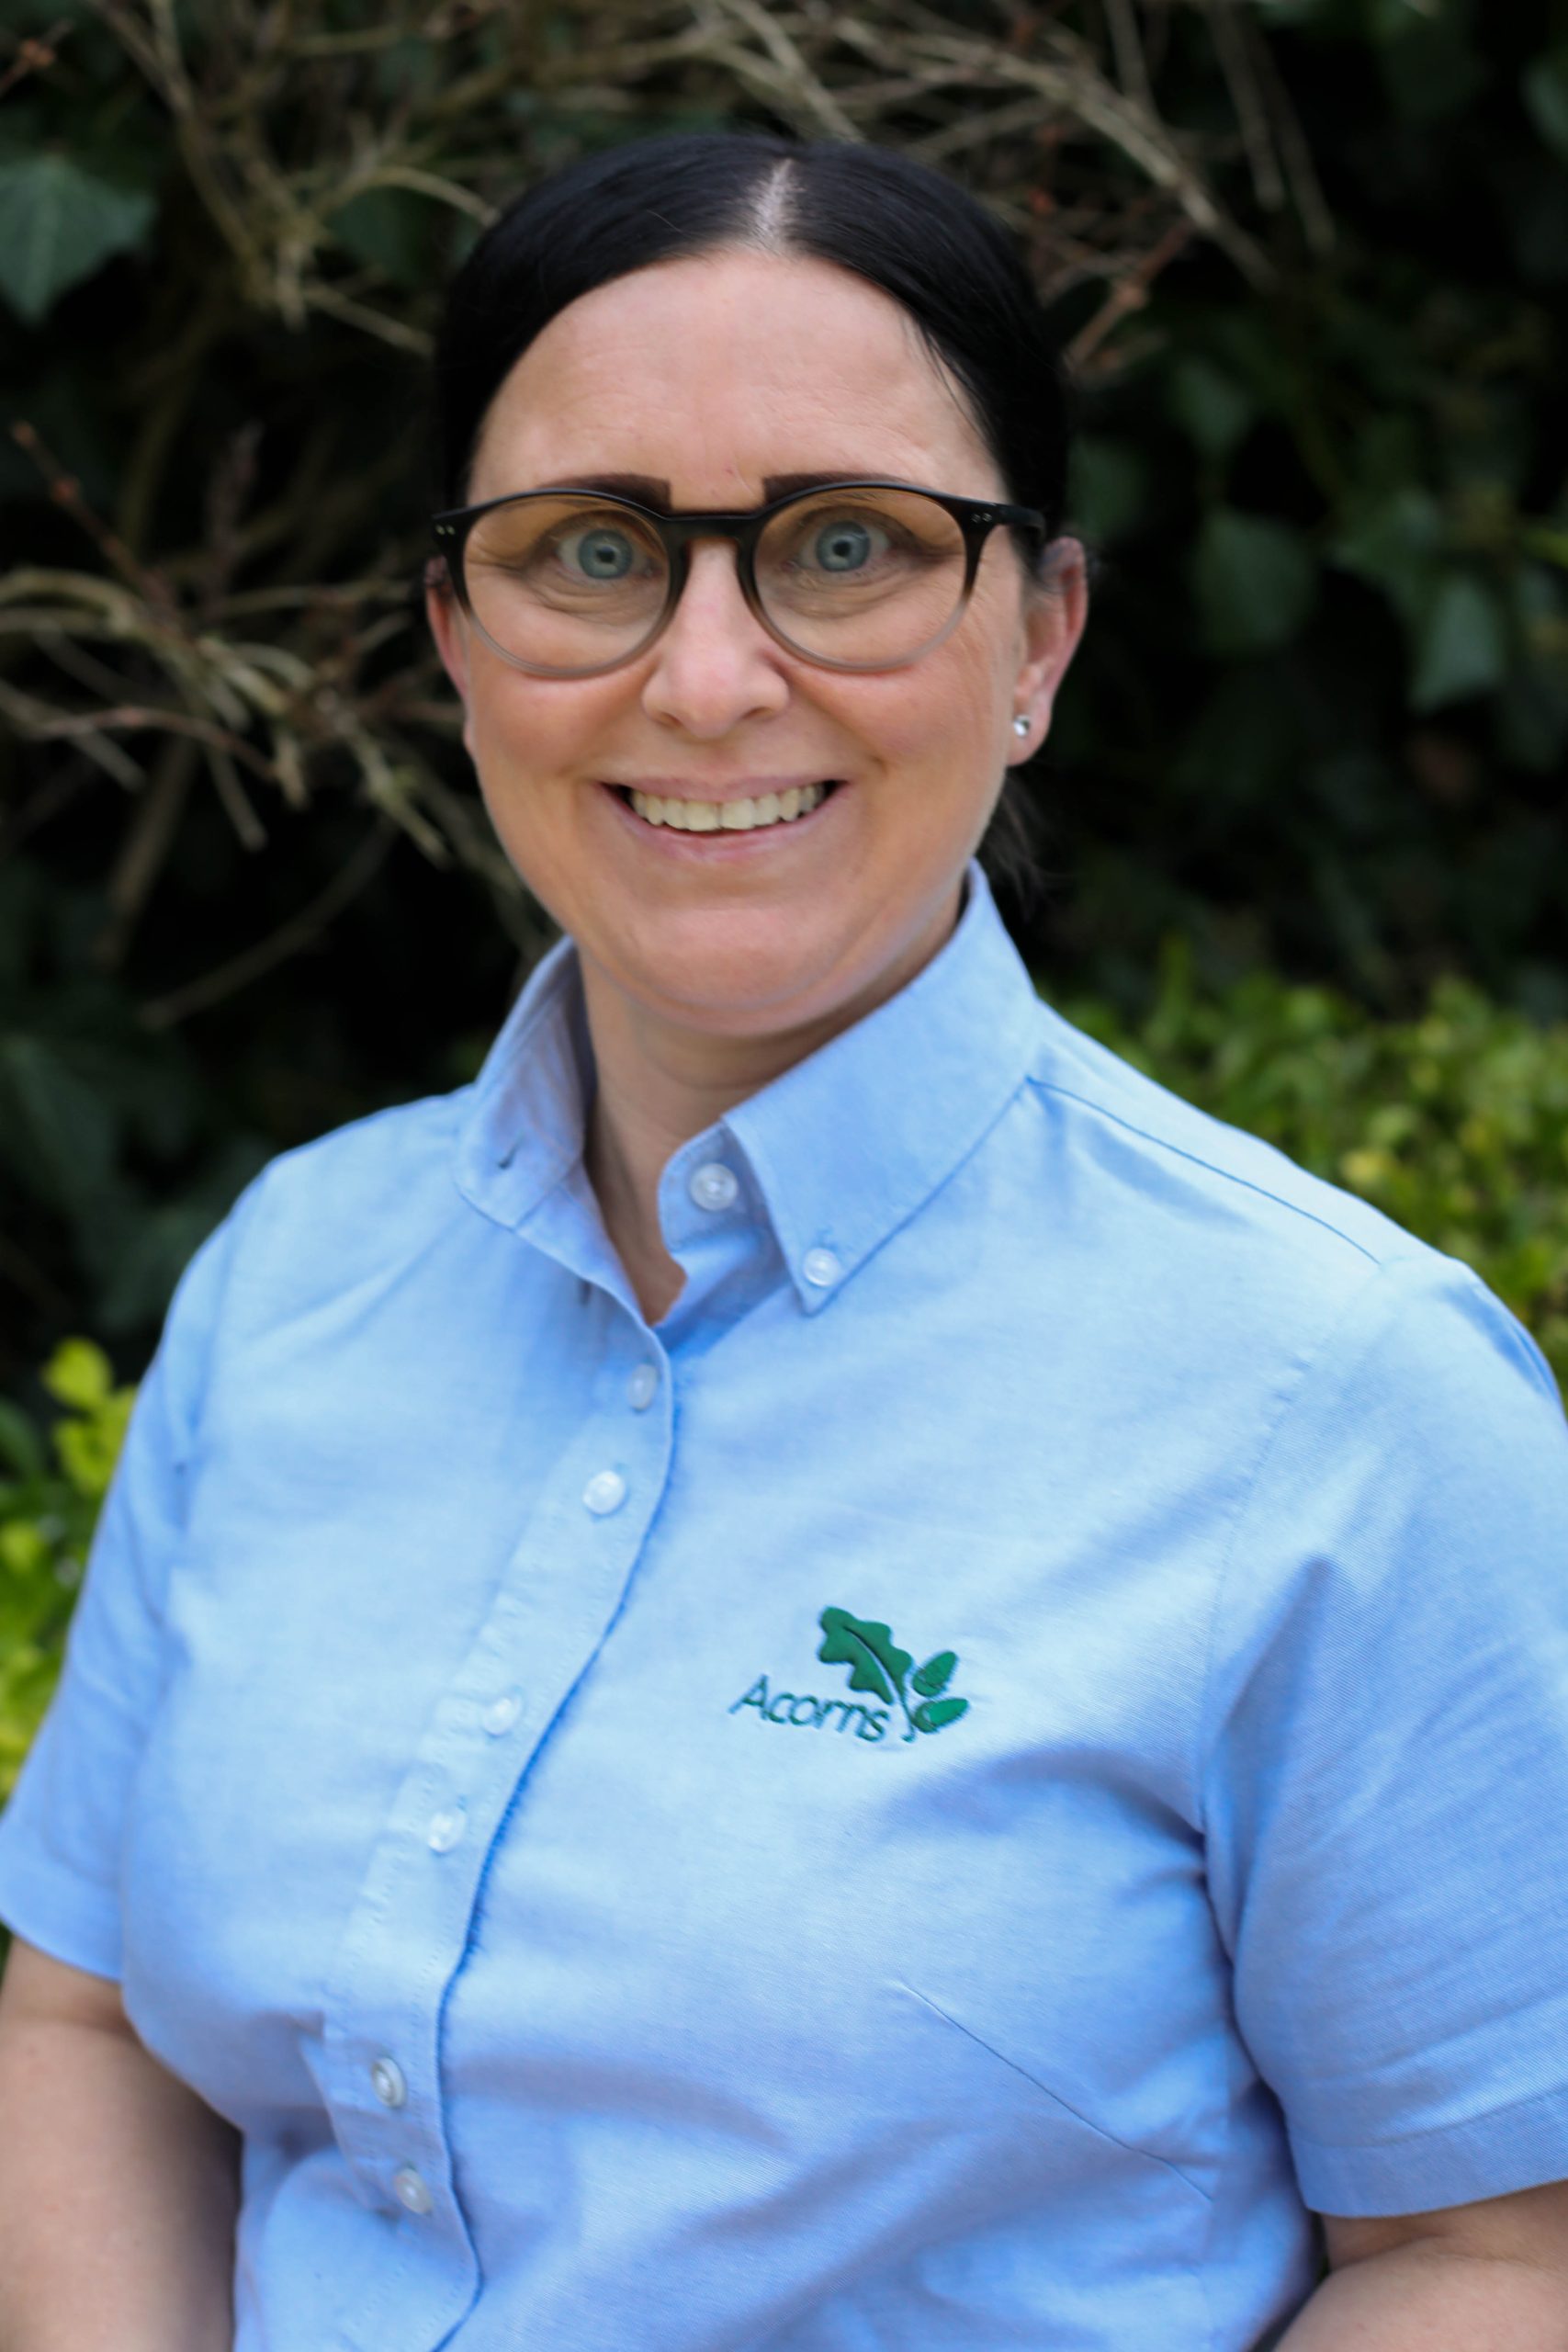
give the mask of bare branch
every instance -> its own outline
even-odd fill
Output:
[[[310,944],[374,877],[397,836],[391,823],[378,819],[332,881],[296,915],[263,940],[195,980],[145,1003],[140,1012],[143,1024],[153,1031],[166,1029],[236,992]]]

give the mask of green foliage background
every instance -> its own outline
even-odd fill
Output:
[[[0,1419],[0,1775],[19,1754],[48,1679],[112,1436],[184,1259],[266,1156],[328,1125],[469,1075],[545,931],[489,840],[418,607],[428,504],[422,375],[443,280],[497,203],[583,149],[652,131],[734,122],[902,144],[954,170],[1017,231],[1081,379],[1074,515],[1098,552],[1097,612],[1035,786],[1052,887],[1006,909],[1044,988],[1119,1050],[1478,1265],[1568,1373],[1568,503],[1562,414],[1568,269],[1568,0],[951,0],[761,6],[761,0],[0,0],[0,1392],[17,1400]]]

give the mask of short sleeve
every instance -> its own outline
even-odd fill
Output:
[[[61,1683],[0,1822],[0,1918],[17,1934],[63,1962],[114,1980],[120,1974],[118,1868],[128,1794],[164,1680],[164,1596],[185,1521],[186,1487],[199,1420],[208,1359],[238,1210],[199,1249],[178,1285],[156,1354],[139,1391],[117,1470],[104,1505],[68,1641]]]
[[[1232,1553],[1216,1619],[1207,1716],[1205,1812],[1211,1894],[1233,1962],[1236,2026],[1283,2110],[1303,2197],[1311,2209],[1344,2216],[1396,2214],[1464,2203],[1568,2177],[1568,1432],[1551,1374],[1526,1333],[1466,1268],[1427,1252],[1372,1275],[1315,1362],[1302,1367],[1281,1407]]]

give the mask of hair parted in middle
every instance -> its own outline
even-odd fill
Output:
[[[735,248],[824,261],[859,275],[899,304],[961,392],[1012,502],[1039,509],[1047,523],[1042,572],[1064,527],[1070,418],[1068,385],[1059,351],[1023,263],[999,222],[953,180],[895,151],[831,141],[800,141],[764,133],[703,132],[639,139],[578,161],[524,191],[488,226],[449,284],[432,375],[434,503],[447,509],[464,503],[489,404],[515,363],[560,311],[611,280],[681,257]],[[1028,805],[1010,773],[979,853],[990,875],[1026,897],[1040,881]]]

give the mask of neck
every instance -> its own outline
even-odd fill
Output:
[[[678,1295],[683,1276],[664,1246],[658,1208],[658,1183],[672,1153],[849,1024],[842,1012],[798,1028],[751,1037],[717,1036],[669,1023],[621,991],[585,955],[581,959],[586,1011],[597,1080],[585,1143],[585,1164],[604,1221],[649,1323],[659,1320]]]
[[[665,1166],[678,1148],[895,994],[928,963],[950,935],[959,913],[957,892],[936,923],[864,989],[806,1023],[757,1035],[728,1035],[671,1020],[622,989],[592,956],[579,948],[585,1012],[597,1079],[584,1144],[584,1163],[605,1227],[648,1323],[659,1322],[679,1295],[684,1277],[664,1245],[658,1207],[659,1184]]]

